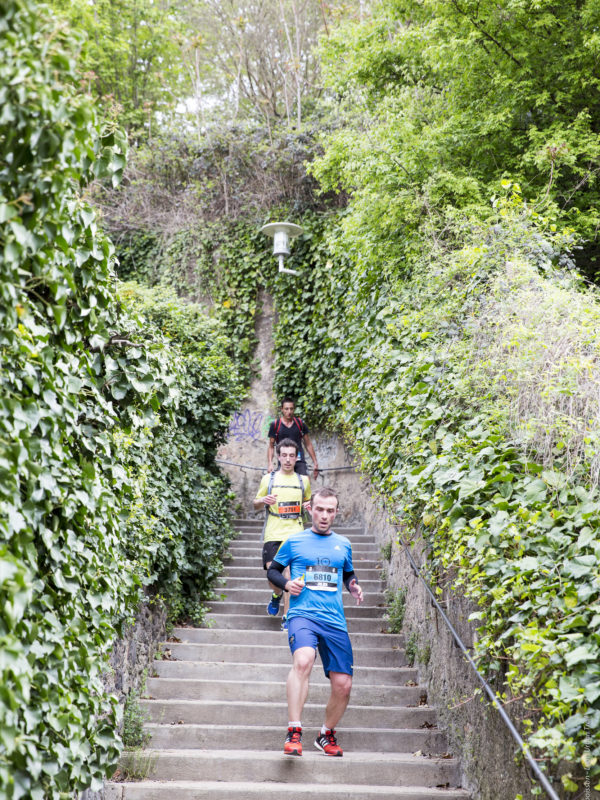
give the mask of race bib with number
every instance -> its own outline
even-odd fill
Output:
[[[282,519],[295,519],[299,517],[301,513],[301,506],[298,501],[280,502],[278,504],[278,516]]]
[[[338,585],[338,568],[330,566],[314,565],[312,566],[307,566],[305,584],[307,588],[320,591],[337,591]]]

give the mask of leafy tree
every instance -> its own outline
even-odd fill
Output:
[[[472,213],[481,220],[489,212],[488,199],[498,193],[503,177],[519,182],[526,197],[539,211],[571,226],[588,242],[587,258],[593,257],[598,219],[598,175],[600,171],[600,78],[598,72],[598,5],[595,1],[558,3],[515,0],[500,5],[492,0],[382,0],[370,19],[361,24],[347,23],[324,43],[326,81],[348,103],[348,124],[331,141],[319,174],[329,186],[339,184],[355,192],[356,244],[363,249],[366,240],[376,248],[396,232],[398,265],[411,258],[412,230],[424,233],[427,228],[441,242],[451,231],[453,218]],[[370,229],[362,248],[360,230]]]
[[[138,136],[149,137],[152,133],[152,125],[157,113],[164,115],[172,109],[186,88],[180,60],[180,21],[175,4],[148,0],[51,0],[53,6],[66,15],[74,32],[83,34],[79,66],[83,81],[94,94],[109,106],[114,106],[121,125]]]

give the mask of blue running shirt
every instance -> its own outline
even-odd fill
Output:
[[[343,572],[353,572],[351,543],[347,538],[332,531],[329,535],[320,535],[308,529],[298,534],[293,534],[283,543],[277,552],[275,559],[279,564],[291,567],[291,578],[296,579],[304,574],[305,586],[299,596],[290,596],[290,604],[288,618],[301,617],[315,620],[335,628],[347,630],[347,625],[344,613],[342,593],[343,589]]]

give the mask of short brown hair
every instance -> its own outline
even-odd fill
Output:
[[[282,446],[283,447],[293,447],[297,456],[298,452],[298,447],[297,443],[293,440],[289,438],[285,438],[279,442],[276,446],[276,452],[279,457]]]
[[[317,497],[325,497],[323,498],[334,497],[336,500],[339,508],[339,501],[338,494],[332,489],[328,487],[321,487],[313,494],[311,499],[311,503],[313,503]]]

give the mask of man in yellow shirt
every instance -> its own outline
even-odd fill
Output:
[[[262,554],[263,566],[265,570],[269,568],[280,546],[289,536],[303,531],[305,527],[302,518],[302,508],[308,508],[311,495],[310,482],[307,476],[298,474],[294,469],[296,463],[298,448],[297,443],[290,439],[283,439],[276,447],[281,469],[263,476],[253,504],[256,511],[265,508],[266,516],[263,532],[263,547]],[[274,616],[278,615],[282,591],[269,582],[273,594],[266,609],[268,614]],[[284,604],[284,620],[281,627],[285,627],[285,616],[289,599],[286,593]]]

